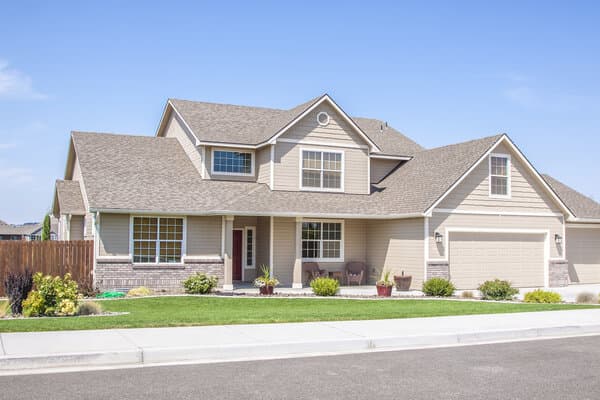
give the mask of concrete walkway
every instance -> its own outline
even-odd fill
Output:
[[[150,365],[170,363],[209,362],[291,357],[457,345],[542,338],[600,334],[600,309],[562,311],[386,320],[245,325],[109,330],[20,333],[0,333],[0,374],[7,375],[51,368],[66,368],[85,369]]]

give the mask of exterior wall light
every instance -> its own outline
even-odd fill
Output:
[[[555,234],[555,243],[557,244],[561,244],[563,240],[562,236],[558,234]]]
[[[435,232],[434,236],[436,244],[437,243],[442,243],[443,239],[443,235],[439,232]]]

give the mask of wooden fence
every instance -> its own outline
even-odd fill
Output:
[[[90,283],[92,279],[94,246],[92,240],[86,241],[0,241],[0,296],[4,296],[4,281],[7,274],[16,271],[23,271],[26,267],[35,272],[40,272],[51,275],[63,275],[68,272],[74,280],[81,284]]]

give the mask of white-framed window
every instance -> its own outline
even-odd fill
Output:
[[[343,233],[344,226],[343,221],[306,221],[302,223],[302,259],[306,261],[343,261],[344,258]]]
[[[490,197],[510,198],[511,194],[511,175],[510,177],[511,163],[510,156],[503,154],[491,154],[489,160],[489,193]]]
[[[253,269],[256,265],[256,231],[255,227],[245,227],[243,245],[244,243],[244,267],[248,269]]]
[[[344,191],[344,153],[341,151],[333,151],[306,149],[300,148],[300,187],[304,190],[331,191]]]
[[[185,219],[180,217],[133,216],[131,222],[132,233],[131,238],[132,257],[134,263],[144,264],[181,263],[184,250],[184,245]]]
[[[212,153],[211,170],[212,174],[223,175],[229,175],[254,176],[254,152],[250,151],[241,151],[219,148],[213,148]]]

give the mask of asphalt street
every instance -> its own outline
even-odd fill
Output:
[[[600,399],[600,336],[432,349],[262,361],[159,367],[35,375],[0,377],[0,399],[144,399],[371,399],[579,399]]]

